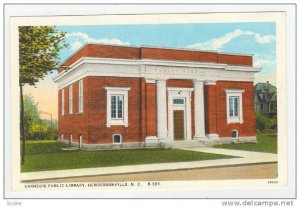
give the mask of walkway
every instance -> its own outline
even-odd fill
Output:
[[[112,167],[92,168],[73,169],[67,170],[63,170],[47,171],[37,172],[21,173],[21,180],[24,181],[38,180],[49,179],[64,178],[73,177],[90,176],[101,175],[122,174],[142,172],[152,172],[159,171],[180,170],[186,169],[205,168],[212,167],[229,166],[260,163],[272,163],[277,162],[277,154],[247,151],[222,149],[206,147],[199,148],[182,148],[180,149],[210,153],[229,155],[234,156],[238,156],[239,158],[222,159],[185,162],[168,163],[148,164],[143,165],[121,166]]]

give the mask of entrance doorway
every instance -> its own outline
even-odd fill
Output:
[[[173,113],[174,132],[174,140],[184,140],[185,138],[184,115],[184,110],[174,110]]]
[[[168,136],[170,140],[176,141],[180,141],[191,140],[192,136],[191,129],[191,92],[194,90],[191,88],[177,88],[169,87],[168,90]]]

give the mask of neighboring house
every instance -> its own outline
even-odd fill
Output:
[[[260,111],[265,113],[271,115],[277,114],[277,91],[276,87],[271,84],[267,81],[266,83],[257,83],[254,88],[255,92],[255,109],[256,111]]]
[[[95,44],[86,44],[65,61],[54,80],[58,85],[58,104],[59,108],[58,125],[59,140],[67,142],[88,148],[134,147],[149,146],[164,146],[168,147],[178,143],[223,142],[243,142],[256,141],[255,119],[253,86],[254,74],[260,70],[253,67],[253,60],[251,55],[230,54],[208,51],[147,47],[118,46]]]

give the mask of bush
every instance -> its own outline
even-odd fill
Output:
[[[36,123],[32,124],[29,130],[29,134],[28,139],[32,140],[53,140],[57,139],[57,128],[54,126],[46,126],[48,125],[44,122],[39,122],[41,123]]]
[[[265,114],[261,112],[256,112],[256,130],[260,132],[277,132],[277,116],[268,116]]]
[[[48,129],[45,139],[50,140],[56,140],[58,135],[57,128],[54,126],[49,126]]]

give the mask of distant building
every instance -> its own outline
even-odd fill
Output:
[[[271,84],[270,84],[268,80],[266,83],[257,83],[255,86],[255,94],[254,98],[255,106],[255,111],[260,111],[271,115],[272,114],[277,114],[277,88]]]

